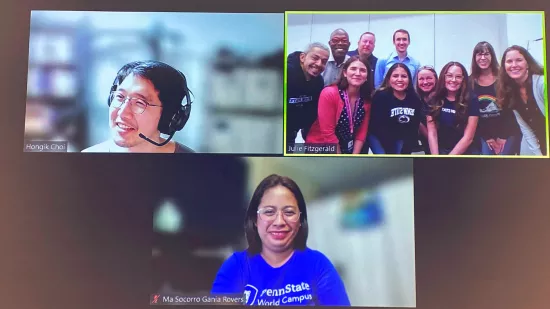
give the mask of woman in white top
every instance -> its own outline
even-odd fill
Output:
[[[520,46],[514,45],[505,50],[502,59],[497,88],[498,103],[503,108],[512,108],[523,135],[520,153],[522,155],[547,155],[547,133],[546,124],[547,104],[544,97],[545,92],[544,81],[544,73],[543,69],[530,54],[526,49]]]

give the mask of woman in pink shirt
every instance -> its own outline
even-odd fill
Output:
[[[322,91],[320,95],[318,107],[318,116],[311,128],[306,139],[306,144],[337,144],[337,154],[360,154],[367,135],[367,131],[370,114],[371,90],[370,83],[365,82],[371,77],[369,64],[360,60],[358,56],[352,56],[344,63],[341,75],[336,83],[326,87]]]

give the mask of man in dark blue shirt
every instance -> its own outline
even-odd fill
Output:
[[[374,75],[378,59],[373,54],[375,47],[376,38],[373,32],[364,32],[361,36],[358,42],[358,47],[356,50],[348,52],[348,56],[359,56],[363,61],[368,63],[370,67],[370,73],[371,73],[368,77],[368,81],[374,88]]]

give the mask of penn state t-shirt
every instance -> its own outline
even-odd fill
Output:
[[[467,123],[468,117],[473,116],[480,116],[480,108],[478,100],[470,100],[464,119],[460,119],[457,111],[454,106],[454,103],[445,98],[444,103],[440,111],[438,122],[438,138],[439,148],[443,150],[444,149],[449,151],[453,149],[464,135],[464,133]]]
[[[328,258],[318,251],[307,248],[303,250],[296,250],[291,258],[282,267],[274,268],[267,263],[260,254],[249,256],[247,251],[237,252],[225,261],[219,271],[213,284],[211,293],[216,295],[231,294],[243,295],[246,305],[269,306],[298,306],[309,305],[350,306],[350,302],[342,280]]]
[[[423,109],[421,100],[415,93],[411,92],[407,93],[405,99],[401,100],[396,97],[393,92],[388,90],[378,92],[374,95],[371,110],[371,118],[369,128],[369,132],[377,137],[381,141],[385,148],[390,147],[387,145],[392,145],[397,141],[402,140],[407,144],[411,144],[417,139],[420,122],[423,115]]]

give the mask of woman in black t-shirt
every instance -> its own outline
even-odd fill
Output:
[[[429,112],[427,118],[428,137],[431,153],[435,155],[442,154],[458,155],[465,154],[478,154],[478,152],[472,144],[474,138],[479,116],[479,105],[469,100],[467,71],[463,65],[457,62],[449,62],[443,67],[438,80],[434,97],[429,101]]]
[[[372,101],[371,114],[371,118],[369,126],[369,142],[371,150],[375,154],[402,154],[406,148],[410,155],[411,144],[417,142],[419,124],[422,116],[422,104],[413,87],[413,80],[410,71],[407,66],[401,63],[395,63],[388,71],[381,86],[374,95]]]
[[[426,117],[429,111],[427,103],[430,99],[435,93],[436,86],[438,78],[437,72],[435,70],[432,66],[421,66],[418,71],[416,81],[417,81],[416,88],[417,93],[422,103],[422,115],[421,122],[419,128],[419,140],[421,141],[424,152],[427,155],[431,154],[428,141],[428,132],[427,128]]]
[[[477,130],[475,143],[479,143],[479,147],[482,155],[514,155],[519,153],[521,134],[513,113],[511,109],[505,108],[503,109],[498,105],[496,97],[496,85],[499,69],[498,61],[493,46],[487,42],[483,41],[478,43],[473,50],[470,81],[472,90],[471,99],[478,102],[480,109],[480,115]]]
[[[512,109],[523,136],[521,143],[520,155],[546,155],[547,149],[546,114],[547,104],[544,97],[545,92],[544,79],[544,72],[542,68],[535,60],[525,48],[515,45],[506,49],[502,58],[497,88],[498,100],[500,106]]]

